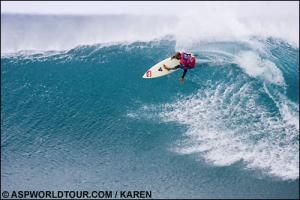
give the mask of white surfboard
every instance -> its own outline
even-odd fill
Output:
[[[160,62],[153,66],[149,69],[146,72],[143,76],[143,78],[155,78],[167,75],[174,72],[179,69],[173,70],[166,70],[163,66],[164,63],[167,67],[172,68],[178,65],[179,65],[179,60],[175,59],[171,59],[171,57],[168,58]]]
[[[171,59],[171,57],[169,57],[153,66],[149,69],[146,72],[143,76],[143,78],[147,78],[147,79],[151,78],[155,78],[164,76],[174,72],[178,70],[179,68],[175,70],[168,70],[163,67],[163,65],[164,63],[167,67],[172,68],[180,64],[180,61],[174,58],[175,59]],[[196,56],[192,53],[189,53],[193,56]]]

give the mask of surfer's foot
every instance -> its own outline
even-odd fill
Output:
[[[179,80],[182,85],[184,82],[184,78],[181,77]]]
[[[164,64],[163,63],[163,67],[167,70],[169,71],[170,69]]]

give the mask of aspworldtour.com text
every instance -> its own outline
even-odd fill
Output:
[[[8,198],[11,199],[94,199],[92,198],[97,199],[101,198],[106,199],[112,198],[110,199],[135,199],[133,198],[140,199],[147,199],[152,198],[152,192],[150,191],[1,191],[1,195],[2,199]]]

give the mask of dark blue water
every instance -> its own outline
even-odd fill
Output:
[[[178,71],[166,77],[148,80],[141,77],[149,67],[174,53],[176,42],[172,40],[166,40],[128,44],[80,46],[69,51],[33,53],[24,52],[1,56],[1,168],[2,190],[61,190],[65,189],[92,190],[151,190],[154,198],[299,198],[299,50],[281,41],[269,39],[263,42],[265,48],[263,52],[256,51],[249,45],[237,42],[227,43],[207,43],[191,50],[199,54],[196,68],[187,73],[185,83],[181,86],[178,80],[182,72]],[[257,60],[248,68],[249,60],[253,61],[253,55]],[[253,72],[251,66],[257,67]]]

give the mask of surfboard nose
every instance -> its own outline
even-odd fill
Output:
[[[147,73],[146,73],[141,77],[144,78],[150,78],[148,77],[147,77]]]
[[[152,71],[150,68],[143,76],[143,78],[151,78],[152,76]]]

